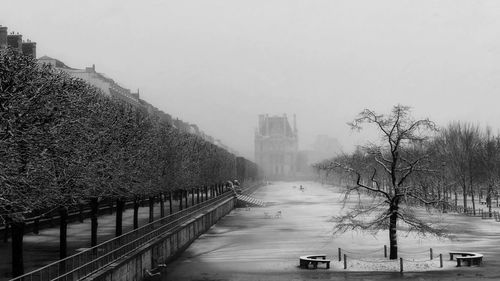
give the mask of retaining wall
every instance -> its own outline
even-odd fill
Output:
[[[216,206],[208,210],[185,222],[171,231],[165,233],[156,240],[123,258],[119,261],[105,268],[99,272],[84,280],[109,281],[142,281],[147,275],[146,270],[151,270],[157,268],[159,264],[166,264],[173,260],[181,253],[195,240],[204,233],[220,219],[234,209],[236,202],[236,198],[232,197],[226,199]]]

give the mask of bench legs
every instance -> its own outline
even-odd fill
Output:
[[[481,266],[482,264],[482,258],[470,259],[466,259],[464,260],[460,258],[457,258],[457,267],[461,267],[462,265],[462,261],[464,261],[466,265],[470,267],[470,266],[474,265]]]
[[[300,267],[303,268],[309,268],[309,265],[312,264],[314,270],[318,268],[318,263],[324,263],[326,264],[326,268],[329,269],[330,267],[330,263],[329,261],[327,262],[321,260],[315,261],[305,261],[301,260],[300,263]]]

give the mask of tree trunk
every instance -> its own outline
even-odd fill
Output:
[[[109,207],[110,215],[114,214],[113,213],[113,209],[114,205],[112,200],[110,199],[108,203]]]
[[[91,247],[93,247],[97,245],[97,238],[98,220],[98,209],[99,205],[98,198],[91,198]]]
[[[200,189],[199,186],[196,190],[197,194],[197,204],[201,203],[200,202]]]
[[[79,203],[78,205],[79,211],[79,222],[82,223],[84,222],[84,208],[83,204]]]
[[[154,220],[154,196],[150,196],[148,202],[149,200],[149,223],[153,222]]]
[[[398,254],[397,235],[397,212],[393,211],[393,212],[390,216],[389,236],[390,244],[390,259],[393,260],[398,258]],[[396,209],[397,211],[397,207],[395,207]]]
[[[475,196],[474,192],[475,193],[473,189],[472,182],[470,186],[471,197],[473,212],[474,217],[476,215],[475,202],[475,198],[474,194]]]
[[[66,207],[60,207],[59,209],[60,221],[60,225],[59,223],[60,229],[60,237],[59,250],[59,259],[63,259],[67,257],[67,223],[68,211]]]
[[[12,272],[13,278],[24,274],[23,250],[23,240],[25,224],[23,221],[11,221],[12,244]]]
[[[195,189],[192,188],[191,191],[191,205],[194,206],[195,204]]]
[[[41,219],[38,218],[34,219],[33,226],[33,233],[38,235],[39,233],[40,226],[39,222],[40,220]],[[38,211],[37,214],[38,216]],[[6,228],[7,230],[7,227]]]
[[[159,196],[160,200],[160,214],[161,218],[165,217],[165,211],[164,207],[165,209],[164,202],[164,194],[162,193],[161,192]]]
[[[183,193],[185,197],[184,196],[185,200],[185,206],[187,209],[188,205],[188,194],[189,194],[187,190],[183,190]]]
[[[122,233],[123,227],[122,229],[123,214],[125,203],[124,199],[120,198],[119,197],[116,201],[116,211],[115,230],[115,237],[122,235]]]
[[[170,190],[169,194],[168,199],[169,197],[169,213],[171,214],[173,213],[172,198],[172,193]]]
[[[179,203],[179,211],[183,209],[182,195],[182,191],[178,190],[177,193],[177,195]]]
[[[467,208],[467,188],[465,184],[465,182],[463,186],[462,185],[463,193],[463,202],[464,212],[466,212]]]
[[[134,197],[134,201],[133,210],[134,208],[133,217],[133,228],[136,229],[139,227],[138,218],[138,212],[140,205],[140,198],[137,196]]]

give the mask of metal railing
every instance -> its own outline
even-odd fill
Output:
[[[170,215],[150,223],[93,247],[66,258],[50,264],[28,273],[10,280],[11,281],[20,281],[77,280],[87,277],[101,269],[126,256],[130,253],[167,234],[173,229],[193,217],[227,199],[234,197],[233,193],[228,191],[218,196]]]

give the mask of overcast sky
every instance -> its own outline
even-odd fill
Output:
[[[0,11],[0,24],[37,42],[37,55],[54,57],[75,68],[82,68],[95,64],[98,72],[104,73],[127,88],[140,89],[141,97],[162,110],[199,127],[249,158],[253,158],[253,140],[258,114],[297,114],[300,148],[307,149],[319,133],[338,138],[346,150],[365,142],[366,135],[351,132],[346,124],[366,107],[385,113],[396,103],[412,106],[416,117],[429,117],[442,126],[455,119],[491,126],[496,133],[500,128],[500,1],[460,0],[433,1],[315,0],[302,1],[284,0],[222,0],[177,1],[71,0],[2,0]]]

